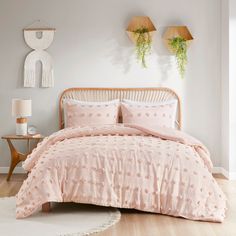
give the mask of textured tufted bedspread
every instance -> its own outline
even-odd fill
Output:
[[[207,149],[198,141],[185,133],[172,129],[134,125],[108,125],[106,126],[69,128],[59,131],[44,139],[26,160],[23,165],[26,170],[30,171],[29,176],[24,182],[17,196],[16,217],[21,218],[29,216],[46,202],[70,202],[87,203],[124,208],[134,208],[139,210],[177,216],[195,220],[222,222],[225,216],[226,200],[224,195],[210,172],[212,166]]]

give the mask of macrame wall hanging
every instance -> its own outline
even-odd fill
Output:
[[[42,64],[42,77],[41,86],[47,88],[54,87],[53,63],[52,57],[46,50],[51,44],[53,42],[55,30],[54,28],[42,27],[36,27],[35,24],[41,24],[40,20],[34,23],[29,27],[24,29],[24,37],[26,44],[34,50],[28,54],[25,60],[24,69],[24,87],[35,87],[36,73],[36,64],[39,60]]]

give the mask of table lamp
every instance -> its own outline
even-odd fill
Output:
[[[31,116],[31,100],[17,99],[12,99],[12,116],[16,117],[16,135],[27,135],[27,117]]]

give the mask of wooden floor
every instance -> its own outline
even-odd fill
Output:
[[[225,179],[220,176],[215,176],[217,177],[217,181],[225,193],[228,199],[228,207],[227,216],[223,224],[215,223],[199,222],[155,214],[149,214],[141,212],[129,210],[122,210],[122,216],[120,222],[110,228],[102,233],[96,234],[96,236],[160,236],[198,236],[236,236],[236,181],[229,181]],[[0,197],[11,196],[15,195],[18,191],[26,175],[13,175],[10,182],[6,182],[6,175],[0,175]]]

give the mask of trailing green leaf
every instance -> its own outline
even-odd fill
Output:
[[[179,71],[181,78],[184,78],[185,73],[186,69],[187,61],[187,42],[184,38],[180,37],[175,37],[171,39],[169,39],[169,45],[170,45],[172,49],[175,54],[176,59]]]
[[[141,61],[143,67],[146,68],[147,68],[146,62],[146,58],[147,54],[150,54],[152,41],[149,31],[146,27],[141,27],[143,28],[139,28],[133,32],[137,38],[136,39],[136,52],[138,61]]]

